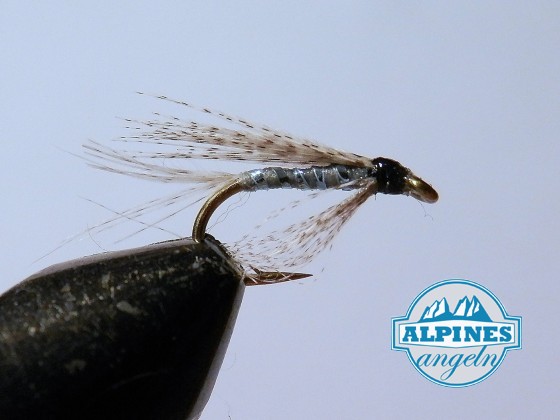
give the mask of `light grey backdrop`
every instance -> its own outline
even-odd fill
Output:
[[[410,198],[381,196],[368,201],[338,237],[332,250],[307,268],[318,275],[315,280],[247,290],[230,346],[204,419],[406,418],[453,414],[456,418],[549,417],[558,410],[559,377],[557,317],[559,300],[559,201],[558,197],[560,112],[560,7],[558,2],[304,2],[300,1],[174,2],[50,2],[46,4],[3,1],[0,22],[1,251],[2,291],[47,265],[107,249],[130,248],[167,238],[155,230],[115,245],[87,236],[34,263],[66,238],[111,215],[82,196],[121,210],[158,195],[163,186],[96,172],[67,152],[80,153],[80,145],[89,138],[105,141],[124,133],[116,116],[146,116],[162,107],[159,102],[133,94],[137,90],[165,94],[226,111],[364,155],[395,157],[434,185],[440,193],[440,203],[422,206]],[[482,283],[499,297],[510,314],[523,316],[523,350],[511,352],[491,378],[468,389],[449,389],[432,384],[418,374],[403,353],[390,351],[391,317],[403,315],[414,297],[431,283],[456,276]],[[256,195],[234,213],[240,219],[258,218],[262,201]],[[175,220],[174,230],[189,235],[194,209]],[[228,227],[227,221],[212,231],[219,238]],[[298,198],[296,191],[277,200]]]

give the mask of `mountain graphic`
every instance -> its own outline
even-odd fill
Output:
[[[452,313],[449,309],[449,306],[446,298],[434,301],[434,303],[425,309],[419,321],[420,322],[426,322],[450,320],[466,320],[491,322],[491,319],[477,297],[473,296],[472,301],[466,296],[459,300],[455,309]]]

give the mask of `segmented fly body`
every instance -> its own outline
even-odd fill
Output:
[[[193,226],[192,239],[198,242],[203,241],[212,215],[222,203],[239,192],[250,192],[277,189],[294,189],[312,191],[335,189],[354,192],[345,200],[302,222],[274,232],[263,239],[244,237],[240,242],[226,246],[245,268],[248,285],[280,282],[309,275],[283,270],[301,266],[329,244],[342,226],[369,197],[378,193],[407,195],[426,203],[435,203],[439,196],[431,186],[395,160],[381,157],[372,159],[339,150],[261,126],[203,107],[200,111],[219,118],[241,129],[209,125],[156,114],[156,119],[144,121],[126,119],[136,134],[118,140],[125,142],[137,142],[156,145],[158,151],[113,149],[92,141],[84,145],[89,164],[99,169],[162,182],[185,183],[193,186],[169,197],[153,201],[129,210],[98,226],[98,231],[107,228],[120,219],[135,219],[150,210],[180,202],[195,192],[211,193],[200,209]],[[209,159],[256,162],[262,165],[275,165],[236,174],[179,169],[161,163],[163,159]],[[187,103],[160,96],[158,98],[191,108],[198,109]]]

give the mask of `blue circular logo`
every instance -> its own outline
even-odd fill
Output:
[[[392,350],[406,351],[412,364],[424,377],[437,384],[450,387],[465,387],[481,382],[494,373],[504,359],[508,350],[521,349],[521,317],[508,315],[498,298],[486,288],[474,282],[460,279],[450,279],[435,284],[422,291],[413,301],[404,317],[392,318]]]

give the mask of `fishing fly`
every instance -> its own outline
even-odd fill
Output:
[[[329,244],[345,223],[368,198],[378,193],[410,196],[422,202],[433,203],[438,200],[438,193],[426,182],[395,160],[379,157],[373,159],[339,150],[206,108],[197,108],[189,103],[158,95],[157,98],[216,117],[235,128],[208,124],[156,113],[153,120],[124,119],[134,133],[117,140],[127,143],[152,144],[157,150],[115,149],[93,141],[84,145],[87,160],[90,165],[103,170],[161,182],[187,184],[192,186],[171,196],[158,199],[121,213],[96,227],[100,230],[108,228],[117,221],[137,218],[149,211],[183,202],[194,193],[202,193],[203,197],[191,201],[165,217],[171,217],[185,208],[206,198],[195,219],[192,230],[192,239],[197,242],[204,241],[211,216],[227,199],[241,192],[251,192],[278,189],[294,189],[315,192],[334,190],[352,191],[350,196],[320,213],[280,231],[275,231],[261,239],[245,237],[240,241],[226,246],[230,253],[244,266],[247,285],[274,283],[309,276],[292,270],[305,264]],[[190,159],[254,162],[266,167],[237,173],[199,171],[173,167],[163,163],[172,160],[181,162]],[[163,220],[144,225],[145,229]]]

